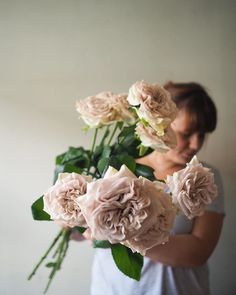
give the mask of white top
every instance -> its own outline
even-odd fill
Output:
[[[134,280],[126,276],[118,269],[113,260],[110,249],[96,249],[93,266],[91,290],[91,295],[164,295],[205,295],[210,294],[209,285],[209,276],[207,264],[197,267],[174,267],[165,265],[155,262],[144,256],[144,264],[140,281]],[[212,171],[215,175],[215,181],[218,187],[219,196],[208,206],[207,210],[220,213],[224,213],[223,188],[221,178],[218,171],[211,167]],[[178,215],[173,228],[172,234],[186,234],[191,232],[193,221],[188,219],[182,215]]]

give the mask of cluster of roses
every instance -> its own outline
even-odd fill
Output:
[[[206,205],[210,203],[216,194],[213,175],[194,158],[184,169],[167,178],[166,185],[157,181],[153,182],[143,177],[137,178],[126,166],[122,166],[119,171],[111,167],[107,171],[102,179],[93,180],[91,176],[82,175],[75,173],[61,173],[56,183],[44,195],[44,210],[57,222],[63,226],[72,228],[76,226],[87,228],[91,233],[92,238],[96,240],[107,240],[111,243],[122,243],[134,251],[144,255],[147,250],[158,244],[167,242],[176,214],[176,208],[180,208],[183,213],[190,218],[202,214]],[[176,115],[177,110],[167,91],[158,85],[151,85],[142,81],[134,84],[130,89],[128,96],[124,94],[116,95],[109,92],[103,92],[96,96],[91,96],[77,103],[77,109],[83,119],[89,126],[98,128],[119,121],[136,121],[136,131],[144,146],[150,146],[162,151],[174,146],[174,133],[170,126]],[[131,105],[135,107],[135,114],[129,110]],[[172,191],[172,199],[169,193],[164,191]]]
[[[177,109],[175,104],[172,100],[168,91],[158,84],[150,84],[143,81],[138,81],[130,87],[128,95],[126,94],[114,94],[111,92],[104,92],[100,93],[95,96],[90,96],[77,102],[76,107],[81,117],[89,127],[96,128],[111,124],[115,122],[124,121],[131,123],[136,123],[136,132],[143,145],[159,151],[166,151],[176,146],[176,142],[175,135],[170,126],[171,122],[175,119],[177,113]]]
[[[91,233],[92,238],[96,240],[107,240],[111,243],[122,243],[130,248],[134,251],[140,252],[144,255],[146,250],[157,244],[166,242],[175,217],[175,209],[168,194],[163,191],[163,185],[158,182],[154,183],[143,177],[137,178],[124,164],[118,171],[110,166],[103,178],[92,181],[90,177],[85,176],[74,173],[61,173],[56,183],[44,196],[44,210],[50,214],[51,218],[61,225],[72,227],[78,226],[87,228]]]
[[[130,105],[134,107],[138,116],[140,119],[137,124],[136,132],[140,139],[143,145],[159,151],[164,152],[175,147],[176,143],[175,133],[173,131],[170,125],[175,118],[177,114],[177,108],[175,104],[172,100],[170,94],[161,86],[157,84],[151,85],[142,81],[141,82],[137,82],[130,88],[129,93],[127,99]]]
[[[147,250],[159,244],[167,242],[177,213],[181,212],[190,218],[203,214],[205,207],[216,197],[217,193],[213,174],[199,163],[196,157],[183,169],[167,177],[166,183],[153,181],[153,172],[147,180],[147,167],[138,174],[135,160],[137,149],[147,152],[153,149],[163,152],[175,147],[176,143],[175,135],[171,127],[171,123],[177,115],[177,109],[168,92],[161,86],[140,81],[131,86],[128,94],[114,94],[110,92],[102,92],[95,96],[90,96],[77,102],[76,108],[82,118],[89,128],[95,128],[95,134],[91,150],[87,151],[82,147],[69,149],[69,154],[66,153],[57,157],[57,163],[60,167],[55,184],[41,197],[32,204],[32,212],[35,220],[53,220],[64,228],[60,232],[29,276],[31,278],[54,247],[58,244],[54,256],[55,260],[46,265],[52,269],[45,292],[48,288],[56,272],[60,268],[67,251],[72,229],[89,232],[93,240],[100,241],[109,241],[115,263],[122,272],[135,279],[140,280],[143,257]],[[99,145],[95,147],[97,131],[101,129],[106,128]],[[111,144],[118,128],[121,132],[117,137],[116,144]],[[127,265],[124,261],[124,248],[133,250],[126,254]],[[111,137],[107,139],[111,125],[115,125]],[[122,251],[122,261],[119,261],[120,254],[116,251]],[[133,255],[135,263],[129,263]],[[138,262],[135,255],[139,255]]]

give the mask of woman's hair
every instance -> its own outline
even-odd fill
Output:
[[[188,83],[174,83],[170,81],[164,85],[164,88],[170,92],[172,99],[180,110],[183,109],[191,115],[193,120],[195,124],[195,129],[203,133],[211,132],[215,130],[217,123],[217,110],[215,105],[213,101],[204,88],[200,84],[192,82]]]

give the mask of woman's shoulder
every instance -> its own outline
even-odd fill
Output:
[[[209,205],[207,206],[207,210],[210,211],[214,211],[218,213],[225,213],[224,200],[224,187],[222,177],[220,172],[219,169],[214,166],[213,165],[203,161],[202,163],[204,167],[206,167],[210,169],[210,170],[214,175],[214,180],[217,187],[218,195],[214,201]]]
[[[215,166],[208,162],[202,161],[201,162],[203,166],[208,168],[212,170],[213,173],[217,172],[218,173],[219,173],[219,169],[215,167]]]

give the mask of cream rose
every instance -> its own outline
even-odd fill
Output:
[[[60,173],[58,179],[55,184],[45,193],[43,198],[44,204],[44,208],[43,210],[49,214],[52,220],[56,221],[60,225],[68,227],[80,226],[87,227],[87,225],[83,215],[78,205],[77,201],[80,197],[86,193],[87,189],[87,183],[92,180],[90,176],[85,176],[75,173]]]
[[[133,119],[133,115],[129,110],[129,106],[126,99],[127,95],[121,94],[116,95],[111,92],[102,92],[94,96],[90,96],[84,99],[77,101],[76,108],[81,117],[85,122],[85,123],[91,127],[100,127],[104,125],[108,125],[113,123],[117,121],[128,121]]]
[[[163,230],[167,232],[166,228],[162,227],[161,217],[166,216],[166,208],[162,199],[163,191],[150,181],[142,177],[138,178],[123,165],[118,172],[113,168],[109,168],[104,178],[88,184],[87,193],[78,200],[79,205],[89,227],[93,238],[99,240],[108,240],[112,243],[124,242],[127,241],[133,249],[137,249],[135,245],[133,247],[132,239],[136,239],[139,235],[144,241],[147,232],[154,230],[157,243],[166,241],[166,232],[163,236]],[[153,229],[158,221],[158,231]],[[145,249],[140,248],[140,252],[144,253]]]
[[[160,134],[158,135],[163,135],[164,129],[169,126],[172,121],[176,118],[177,112],[177,108],[175,104],[172,100],[170,95],[168,91],[161,86],[157,84],[149,84],[143,81],[139,81],[133,84],[129,90],[128,99],[129,103],[134,106],[138,106],[137,109],[137,113],[140,118],[145,120]]]
[[[196,156],[194,156],[190,163],[187,164],[186,168],[174,173],[173,176],[168,176],[166,182],[170,189],[172,193],[173,203],[176,204],[189,219],[202,215],[207,205],[215,199],[217,195],[217,188],[214,182],[214,175],[210,171],[210,169],[204,167],[198,160]]]
[[[176,138],[175,133],[170,126],[167,128],[162,136],[159,136],[157,132],[150,126],[146,126],[141,122],[140,121],[137,125],[135,130],[143,145],[147,147],[151,147],[151,148],[159,151],[160,152],[166,152],[171,149],[175,148],[176,144]]]

